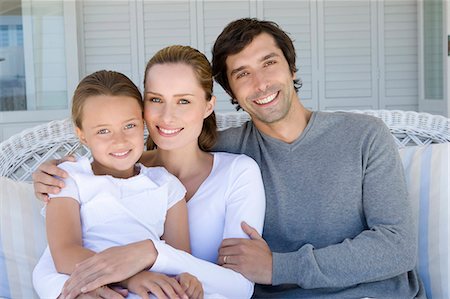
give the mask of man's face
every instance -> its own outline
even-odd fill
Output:
[[[260,121],[264,123],[273,123],[283,119],[289,111],[293,100],[297,100],[297,96],[293,84],[294,75],[290,70],[288,63],[282,51],[277,45],[273,37],[266,33],[262,33],[253,39],[254,40],[240,52],[230,56],[226,59],[227,75],[231,89],[240,106],[251,115],[254,121]]]

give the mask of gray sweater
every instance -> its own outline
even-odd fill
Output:
[[[250,121],[241,127],[221,132],[216,150],[245,154],[255,159],[261,168],[267,199],[263,236],[273,252],[273,286],[256,285],[254,297],[295,298],[416,298],[425,298],[423,287],[415,269],[416,262],[417,240],[401,162],[397,148],[388,129],[381,120],[366,115],[338,112],[332,113],[314,112],[306,128],[299,138],[292,143],[288,144],[263,134]]]

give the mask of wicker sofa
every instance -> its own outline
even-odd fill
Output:
[[[62,157],[70,152],[79,157],[90,155],[89,151],[78,142],[69,119],[49,122],[24,131],[0,143],[0,254],[0,298],[38,298],[32,289],[31,275],[33,267],[46,245],[44,223],[40,210],[42,203],[35,199],[30,181],[32,172],[45,160]],[[405,170],[409,192],[417,219],[417,225],[419,237],[418,270],[424,282],[429,298],[450,298],[449,285],[450,260],[448,255],[450,246],[449,235],[449,220],[450,208],[449,204],[450,132],[450,119],[439,116],[423,113],[381,110],[352,111],[381,118],[390,129],[399,149]],[[217,118],[219,129],[240,125],[250,119],[246,113],[218,113]]]

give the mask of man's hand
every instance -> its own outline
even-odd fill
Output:
[[[48,194],[55,194],[59,193],[64,186],[64,182],[57,178],[58,177],[65,178],[69,175],[65,171],[56,166],[61,163],[67,161],[74,161],[76,160],[74,156],[67,156],[60,159],[47,161],[40,165],[36,171],[32,175],[33,182],[35,194],[37,198],[45,202],[49,200]]]
[[[63,298],[71,299],[76,297],[81,293],[86,293],[96,289],[101,286],[122,281],[147,268],[151,267],[155,261],[157,256],[157,252],[152,241],[146,240],[127,245],[114,247],[109,248],[89,258],[78,264],[71,276],[66,282],[62,291]]]
[[[180,284],[176,279],[163,274],[147,271],[141,271],[141,272],[124,281],[123,285],[127,287],[129,291],[135,293],[144,299],[150,298],[148,294],[150,293],[160,299],[164,299],[168,298],[173,299],[180,299],[178,298],[188,299],[188,297]]]
[[[244,275],[248,279],[256,283],[263,284],[272,284],[272,253],[268,245],[255,229],[244,222],[241,225],[244,232],[249,235],[250,239],[232,238],[223,240],[219,252],[218,263],[224,267],[229,268]]]

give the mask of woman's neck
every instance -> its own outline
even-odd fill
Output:
[[[169,172],[177,177],[183,184],[187,190],[186,199],[189,200],[195,193],[203,182],[209,175],[212,169],[213,163],[213,157],[210,153],[202,151],[196,146],[194,147],[187,147],[177,150],[168,150],[158,149],[154,151],[146,153],[142,160],[143,164],[150,167],[155,166],[161,166],[166,168]]]

